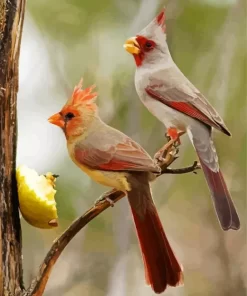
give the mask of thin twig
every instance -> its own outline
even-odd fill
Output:
[[[93,219],[113,204],[105,199],[104,201],[98,202],[85,213],[71,224],[53,244],[51,248],[40,267],[39,272],[37,276],[32,282],[28,290],[23,293],[23,296],[42,296],[53,267],[62,252],[68,244],[79,231]],[[188,172],[188,168],[173,170],[168,168],[177,158],[178,148],[174,146],[174,143],[169,143],[171,144],[167,145],[163,155],[164,159],[160,165],[162,171],[161,174],[166,174],[170,172],[174,173],[176,170],[180,174]],[[118,191],[110,191],[109,194],[110,195],[104,194],[105,198],[106,196],[115,203],[124,197],[125,193]],[[190,168],[190,172],[191,171],[198,169],[196,161]],[[182,169],[185,172],[181,172]],[[159,177],[160,175],[156,176]]]
[[[196,170],[201,169],[201,167],[198,161],[195,161],[192,165],[187,167],[175,169],[169,168],[169,167],[164,170],[163,170],[161,174],[183,174],[192,172],[196,174],[197,174]]]

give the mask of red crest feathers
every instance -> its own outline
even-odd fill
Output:
[[[92,92],[92,91],[96,86],[97,85],[93,85],[87,88],[83,89],[82,90],[83,78],[81,78],[81,79],[78,84],[79,85],[76,85],[72,94],[72,96],[69,100],[67,104],[73,104],[88,103],[92,103],[96,98],[98,94],[97,92]]]
[[[163,8],[163,10],[159,13],[160,14],[156,16],[156,20],[159,26],[162,28],[163,32],[167,31],[166,30],[166,26],[165,21],[166,21],[165,8]]]

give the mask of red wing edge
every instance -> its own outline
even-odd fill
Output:
[[[230,135],[228,131],[224,129],[221,125],[219,125],[212,120],[204,114],[194,106],[192,104],[183,102],[178,102],[168,101],[163,97],[162,97],[150,88],[145,89],[148,95],[166,105],[178,111],[198,120],[208,125],[217,128],[215,129],[219,129],[228,135]]]

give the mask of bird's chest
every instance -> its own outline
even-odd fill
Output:
[[[146,91],[144,86],[149,84],[148,80],[144,81],[144,84],[140,79],[136,78],[135,85],[136,83],[136,89],[140,99],[142,102],[150,112],[166,126],[166,128],[172,127],[176,127],[178,129],[182,131],[186,129],[187,123],[187,118],[183,118],[186,117],[181,113],[164,104],[159,101],[154,99],[148,95]]]
[[[173,127],[183,130],[185,125],[183,121],[181,121],[180,117],[177,111],[158,101],[146,94],[144,97],[142,101],[148,110],[166,126],[166,128]]]

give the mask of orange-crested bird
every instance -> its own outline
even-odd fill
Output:
[[[165,234],[156,208],[152,198],[149,182],[155,178],[155,174],[160,174],[160,168],[156,166],[149,154],[137,143],[121,132],[107,125],[100,119],[95,101],[98,93],[92,91],[95,85],[82,90],[82,79],[75,88],[71,97],[60,111],[49,118],[49,122],[62,128],[67,140],[67,147],[71,158],[75,164],[95,181],[101,184],[126,193],[132,212],[142,253],[144,264],[146,280],[147,284],[151,286],[155,293],[159,293],[163,292],[167,286],[176,286],[183,283],[182,269],[177,260]]]
[[[135,83],[137,92],[141,100],[150,112],[166,126],[168,135],[175,140],[178,140],[180,135],[187,132],[199,158],[203,171],[209,187],[215,208],[220,224],[223,230],[227,230],[232,229],[236,230],[240,228],[240,221],[226,184],[219,166],[218,158],[212,138],[212,129],[215,128],[229,136],[230,133],[223,120],[217,112],[200,92],[183,74],[174,62],[170,54],[166,38],[165,9],[163,9],[159,15],[139,33],[134,37],[127,40],[124,45],[125,49],[133,55],[136,64]]]

